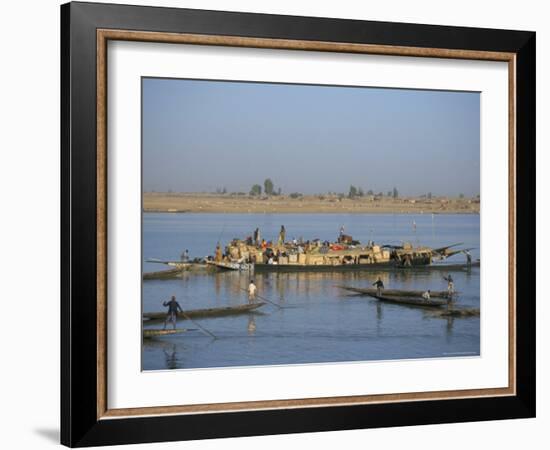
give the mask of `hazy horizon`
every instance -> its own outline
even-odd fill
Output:
[[[402,196],[418,196],[431,192],[435,196],[457,196],[461,193],[470,198],[480,193],[480,93],[355,87],[298,85],[243,82],[143,78],[142,118],[143,190],[162,192],[212,192],[224,188],[229,192],[249,192],[252,184],[262,184],[269,177],[283,193],[300,192],[304,194],[335,192],[347,193],[351,184],[363,190],[386,193],[396,187]]]

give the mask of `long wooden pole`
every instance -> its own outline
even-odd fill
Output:
[[[192,320],[189,316],[182,312],[179,313],[185,318],[195,325],[202,331],[210,336],[214,339],[219,339],[214,334],[207,330],[198,323]]]
[[[180,314],[186,319],[197,326],[202,332],[210,336],[215,339],[217,339],[217,338],[214,334],[207,330],[199,324],[191,319],[188,315],[186,315],[180,307],[180,311],[179,314],[176,311],[176,323],[177,321],[177,316]],[[165,320],[165,326],[166,324],[166,318]],[[163,305],[164,307],[164,302]]]

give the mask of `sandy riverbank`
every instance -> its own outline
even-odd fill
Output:
[[[202,213],[329,213],[342,214],[365,213],[379,213],[420,214],[426,213],[447,214],[479,214],[479,199],[459,198],[401,198],[395,199],[386,197],[376,198],[371,196],[357,197],[352,199],[333,196],[305,196],[297,198],[291,198],[287,195],[264,197],[255,197],[226,194],[176,193],[143,193],[143,208],[145,212]]]

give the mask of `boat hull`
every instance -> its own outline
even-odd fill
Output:
[[[188,331],[187,329],[165,329],[167,330],[161,329],[144,329],[143,332],[143,338],[146,339],[150,339],[156,337],[168,336],[173,335],[184,333]]]
[[[161,271],[149,272],[143,274],[143,280],[148,280],[169,279],[178,278],[182,276],[183,272],[186,269],[180,268],[170,269]]]
[[[436,264],[422,265],[404,266],[396,265],[392,262],[390,263],[356,264],[342,265],[310,265],[288,264],[281,265],[277,264],[254,264],[254,272],[258,273],[277,272],[281,273],[296,272],[342,272],[365,271],[419,271],[431,270],[454,271],[462,271],[471,269],[473,267],[479,267],[479,262],[470,264]]]
[[[473,308],[455,309],[451,308],[449,309],[442,309],[431,312],[432,317],[453,318],[463,318],[480,317],[480,308]]]
[[[405,290],[387,289],[382,289],[383,296],[397,297],[421,297],[424,291]],[[359,288],[348,286],[338,286],[342,289],[359,294],[364,295],[373,296],[377,295],[377,289],[373,288]],[[431,297],[436,298],[444,298],[448,297],[448,291],[430,291]]]
[[[402,297],[396,296],[394,297],[384,296],[370,295],[379,301],[387,303],[400,304],[400,305],[420,307],[427,308],[440,308],[449,304],[447,300],[436,300],[432,299],[428,300],[416,297]]]

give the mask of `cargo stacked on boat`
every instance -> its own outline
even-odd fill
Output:
[[[258,242],[249,237],[244,240],[234,239],[226,246],[223,261],[208,261],[220,269],[235,270],[252,269],[259,272],[270,271],[305,271],[356,270],[390,268],[412,268],[430,266],[435,260],[443,260],[459,253],[464,253],[471,249],[451,249],[461,244],[455,244],[439,248],[434,248],[423,246],[416,247],[409,243],[405,243],[401,245],[378,245],[371,241],[363,245],[351,236],[340,234],[336,242],[322,241],[318,239],[304,241],[303,239],[286,242],[280,236],[276,243],[263,240]],[[470,260],[465,266],[477,265]]]

